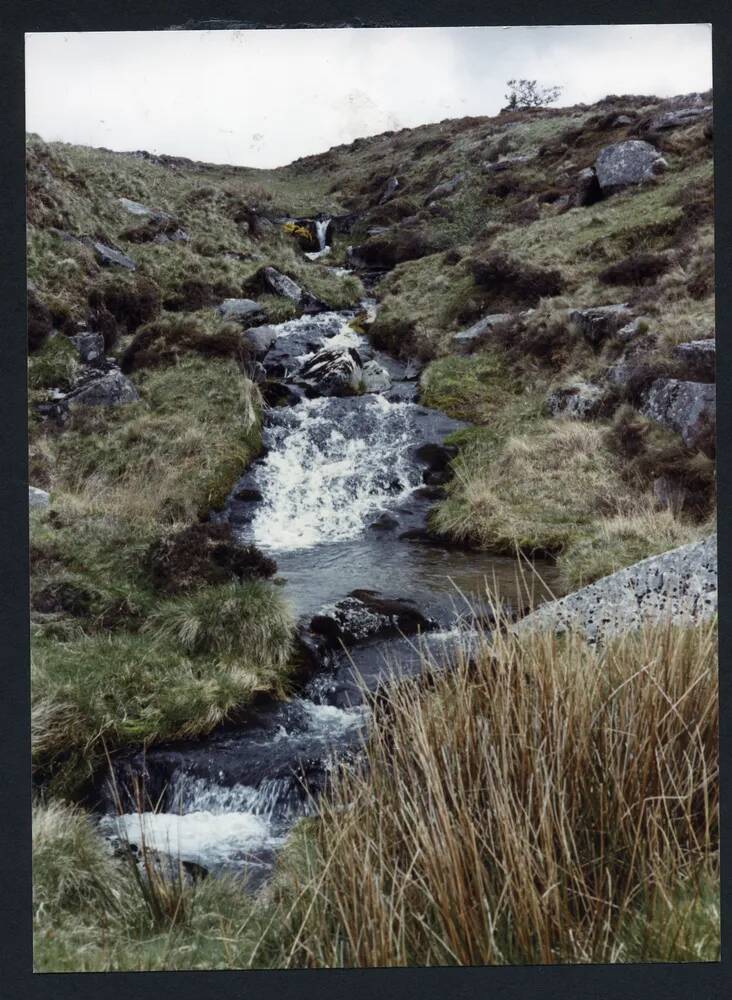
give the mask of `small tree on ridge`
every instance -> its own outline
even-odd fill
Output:
[[[562,86],[540,86],[536,80],[518,79],[513,79],[506,82],[509,90],[505,96],[508,108],[514,110],[546,107],[558,99],[562,91]]]

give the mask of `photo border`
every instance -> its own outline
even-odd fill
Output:
[[[0,743],[4,767],[0,789],[0,843],[3,849],[0,901],[0,996],[10,998],[154,1000],[218,1000],[223,992],[282,1000],[348,996],[350,1000],[371,1000],[375,992],[393,998],[523,998],[538,1000],[600,997],[604,1000],[710,998],[732,995],[728,928],[731,896],[729,870],[732,803],[729,776],[732,699],[729,646],[732,629],[732,593],[730,589],[730,529],[724,516],[729,508],[732,461],[727,444],[732,438],[732,346],[719,352],[717,382],[720,616],[720,732],[722,859],[722,961],[718,963],[331,970],[32,974],[31,835],[28,560],[25,290],[24,32],[41,31],[159,30],[168,28],[347,27],[568,24],[713,23],[716,284],[718,317],[732,317],[732,200],[729,196],[732,167],[732,12],[728,0],[665,0],[601,0],[590,5],[573,0],[541,4],[527,0],[440,4],[429,0],[386,3],[376,0],[366,5],[310,0],[305,21],[301,2],[227,4],[217,0],[134,0],[102,9],[99,0],[73,0],[62,5],[52,0],[29,0],[11,10],[7,0],[0,14],[1,59],[3,196],[0,206],[0,290],[5,326],[0,369],[0,550],[4,558],[0,580],[0,648],[3,652],[3,696],[0,700]],[[727,327],[718,321],[718,343],[723,344]]]

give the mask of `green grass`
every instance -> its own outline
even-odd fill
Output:
[[[270,691],[283,695],[286,690],[294,624],[288,605],[277,588],[264,582],[250,581],[242,585],[210,586],[191,596],[157,603],[151,610],[142,632],[119,631],[61,639],[57,636],[35,638],[32,650],[33,732],[34,764],[53,777],[56,789],[76,790],[103,762],[105,752],[125,745],[196,736],[209,731],[236,709],[246,704],[257,692]]]

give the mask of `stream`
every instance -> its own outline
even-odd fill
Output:
[[[302,628],[358,588],[412,601],[433,627],[420,636],[375,635],[353,643],[348,650],[333,648],[290,701],[260,700],[236,721],[199,740],[162,745],[123,757],[115,767],[123,804],[120,816],[109,793],[101,827],[112,840],[122,837],[138,847],[143,839],[148,847],[211,871],[236,870],[254,887],[265,881],[294,821],[313,812],[335,762],[358,754],[368,720],[361,689],[375,690],[388,676],[407,676],[419,671],[420,650],[440,662],[458,642],[466,641],[485,607],[486,583],[507,602],[519,605],[518,564],[512,559],[450,547],[426,539],[426,518],[440,491],[431,485],[423,457],[425,445],[439,445],[454,431],[466,425],[417,404],[417,370],[373,349],[350,325],[355,309],[300,317],[277,326],[278,337],[263,361],[269,375],[287,384],[291,405],[272,407],[264,415],[263,454],[234,485],[223,511],[211,516],[228,521],[240,542],[253,543],[277,561],[277,576]],[[322,347],[355,348],[363,360],[376,360],[391,376],[391,388],[380,394],[307,398],[294,375]],[[131,788],[144,781],[145,801],[155,805],[141,814],[134,808]],[[536,564],[542,578],[551,588],[556,578],[552,565]],[[364,307],[373,317],[374,303],[365,299]]]

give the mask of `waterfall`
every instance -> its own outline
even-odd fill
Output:
[[[319,251],[323,251],[326,246],[326,236],[328,227],[331,222],[331,218],[315,220],[315,228]]]

